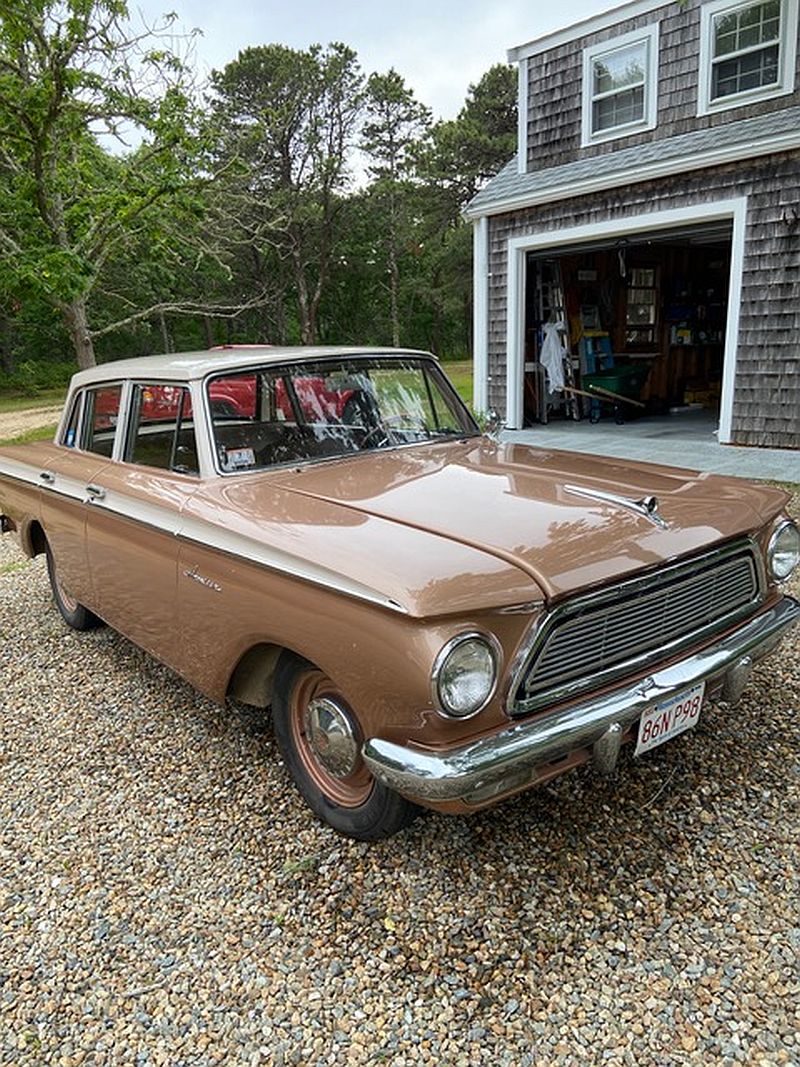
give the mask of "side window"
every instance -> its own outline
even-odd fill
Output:
[[[190,395],[187,388],[170,384],[136,384],[133,391],[130,425],[125,457],[128,462],[188,474],[199,474],[199,468]]]
[[[122,390],[121,384],[98,387],[87,392],[83,423],[82,446],[84,450],[110,458],[113,450],[116,428],[118,422]]]
[[[69,448],[74,448],[78,442],[78,427],[81,404],[83,393],[79,392],[74,396],[70,410],[69,416],[62,433],[61,438],[59,443]]]

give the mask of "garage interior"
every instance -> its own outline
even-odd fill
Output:
[[[676,420],[687,414],[707,418],[710,429],[718,424],[730,276],[732,224],[720,223],[618,237],[580,246],[528,253],[525,290],[525,351],[524,412],[525,426],[570,418],[623,423],[644,415]],[[556,337],[563,351],[564,391],[551,392],[545,366],[552,363]],[[559,324],[556,332],[545,329],[550,324]]]

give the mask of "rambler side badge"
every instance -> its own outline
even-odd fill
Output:
[[[669,529],[669,524],[660,514],[658,510],[659,505],[657,497],[650,495],[637,500],[598,490],[571,485],[565,485],[565,491],[575,495],[619,506],[635,512],[648,520],[661,529]]]
[[[182,571],[184,576],[193,580],[207,588],[217,592],[222,592],[222,587],[215,581],[202,575],[198,572],[196,567]]]

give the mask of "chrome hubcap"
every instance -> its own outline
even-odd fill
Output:
[[[343,779],[353,774],[357,768],[360,757],[359,744],[350,717],[344,708],[330,697],[318,697],[309,702],[306,713],[306,731],[308,742],[316,758],[332,777]]]

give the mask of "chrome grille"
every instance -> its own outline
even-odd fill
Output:
[[[635,667],[648,664],[721,629],[746,612],[759,599],[759,578],[752,547],[742,545],[666,568],[646,578],[623,583],[590,596],[577,599],[556,610],[540,629],[513,691],[512,712],[529,711],[549,700],[579,692]]]

